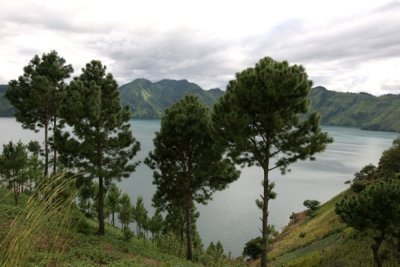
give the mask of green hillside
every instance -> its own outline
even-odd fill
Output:
[[[106,233],[104,237],[97,234],[97,221],[86,217],[76,208],[72,209],[71,217],[60,213],[47,219],[44,209],[39,208],[41,221],[37,226],[27,225],[23,222],[29,217],[38,215],[27,210],[30,195],[22,194],[20,198],[20,203],[16,207],[14,203],[13,194],[4,188],[0,187],[0,266],[11,266],[3,262],[2,255],[9,246],[4,244],[7,234],[16,223],[18,229],[13,229],[16,234],[12,239],[14,245],[20,246],[22,253],[15,253],[14,257],[20,257],[19,266],[134,266],[142,267],[146,266],[185,267],[200,267],[204,265],[187,261],[183,258],[174,256],[174,242],[162,241],[164,245],[156,245],[153,241],[140,239],[133,237],[128,241],[124,240],[121,229],[106,223]],[[243,266],[243,263],[225,259],[218,262],[218,266]],[[36,229],[32,229],[41,224],[46,224]],[[27,240],[23,244],[19,240]],[[26,237],[32,237],[28,241]]]
[[[272,266],[287,266],[296,267],[329,266],[352,267],[354,266],[373,267],[374,263],[373,256],[370,247],[372,242],[365,235],[359,234],[341,222],[338,216],[335,212],[335,204],[344,196],[351,194],[349,190],[338,195],[320,207],[316,212],[314,217],[307,216],[305,212],[301,212],[296,215],[273,243],[272,248],[269,254],[269,258],[273,261]],[[399,258],[395,256],[395,251],[384,243],[382,249],[385,253],[384,266],[400,266]],[[250,266],[257,266],[258,260]]]
[[[323,125],[346,126],[356,127],[367,130],[392,131],[400,132],[400,103],[400,95],[394,95],[390,94],[377,97],[366,93],[346,93],[330,91],[322,87],[316,87],[311,92],[310,101],[311,99],[311,109],[320,113],[322,118],[321,122]]]
[[[121,104],[130,106],[133,118],[146,119],[150,119],[161,118],[163,111],[168,107],[182,98],[186,95],[190,94],[198,96],[210,109],[212,106],[219,97],[223,95],[223,91],[219,89],[204,90],[195,83],[191,83],[186,80],[163,80],[153,83],[145,79],[137,79],[120,87]]]
[[[312,89],[310,97],[311,106],[311,110],[316,111],[321,114],[321,122],[323,125],[346,126],[359,128],[367,130],[388,131],[400,132],[400,95],[396,95],[390,94],[377,97],[366,93],[346,93],[326,90],[324,87],[316,87]],[[204,90],[199,86],[186,80],[170,80],[166,79],[154,83],[145,79],[137,79],[120,87],[121,104],[130,106],[133,118],[138,119],[159,119],[165,109],[185,96],[189,94],[199,96],[202,101],[210,108],[225,92],[219,89]],[[13,108],[4,96],[6,85],[0,85],[0,116],[5,117],[12,116],[14,112]]]

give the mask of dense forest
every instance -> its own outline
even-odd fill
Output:
[[[3,215],[0,250],[0,263],[5,266],[68,265],[73,263],[81,265],[148,266],[241,266],[258,264],[262,267],[284,263],[288,266],[317,266],[328,259],[320,253],[310,255],[301,252],[293,262],[278,257],[310,244],[317,240],[330,237],[329,241],[337,241],[330,234],[342,232],[369,242],[370,246],[360,246],[359,252],[371,253],[374,264],[381,267],[386,262],[395,264],[399,262],[400,235],[398,222],[400,218],[400,139],[395,140],[392,147],[384,152],[377,166],[369,165],[357,172],[349,190],[338,197],[333,204],[325,204],[331,212],[324,222],[330,222],[322,236],[304,229],[292,243],[281,245],[290,232],[290,225],[280,235],[269,222],[270,201],[276,198],[275,183],[271,181],[270,172],[277,169],[284,175],[293,163],[304,160],[314,160],[334,140],[320,128],[320,115],[313,109],[317,102],[309,98],[310,93],[329,114],[330,103],[325,96],[330,92],[320,88],[311,90],[312,84],[303,66],[264,57],[254,66],[237,73],[234,80],[230,81],[224,94],[218,89],[206,92],[190,82],[164,80],[154,84],[142,79],[119,88],[113,76],[99,60],[91,60],[82,70],[81,74],[66,82],[75,71],[55,50],[40,56],[36,55],[24,68],[23,74],[3,88],[5,98],[13,105],[16,118],[23,128],[35,131],[43,128],[44,142],[12,143],[4,144],[0,158],[0,195]],[[255,196],[261,219],[260,236],[244,244],[243,256],[234,260],[219,241],[212,242],[205,248],[195,222],[201,215],[196,208],[197,202],[206,205],[216,191],[221,191],[240,177],[239,167],[245,167],[258,166],[263,179],[261,196]],[[153,171],[153,180],[156,190],[152,200],[156,212],[151,216],[144,206],[142,196],[137,196],[135,201],[117,187],[117,182],[129,177],[140,163],[134,159],[141,146],[130,129],[131,111],[144,116],[162,116],[160,129],[153,140],[154,148],[143,162]],[[305,200],[304,205],[307,209],[303,216],[293,215],[291,224],[315,222],[324,209],[317,200]],[[331,259],[340,254],[328,254],[330,267],[341,263]],[[129,96],[134,91],[143,101],[134,102]],[[354,266],[354,262],[348,261],[345,266]]]

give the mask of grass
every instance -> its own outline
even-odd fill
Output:
[[[19,207],[14,205],[12,194],[7,190],[0,187],[0,266],[137,266],[194,267],[203,265],[190,262],[160,250],[152,241],[134,238],[128,241],[124,241],[122,231],[118,228],[106,224],[106,236],[97,235],[97,221],[85,217],[73,204],[74,193],[66,194],[59,192],[53,196],[64,196],[63,202],[57,197],[42,197],[45,195],[30,197],[24,194],[21,195]],[[225,260],[225,261],[206,266],[243,266],[243,263]],[[71,205],[65,205],[69,200]]]
[[[290,224],[286,227],[274,243],[268,256],[273,266],[303,267],[304,266],[334,266],[347,267],[358,266],[373,267],[374,263],[372,253],[370,247],[372,243],[371,239],[364,233],[359,233],[343,224],[335,212],[335,205],[338,200],[344,196],[350,194],[350,191],[345,191],[332,199],[320,207],[313,217],[308,217],[298,222]],[[400,266],[400,255],[387,242],[382,245],[380,251],[384,256],[383,266],[388,267]],[[255,266],[260,262],[257,262],[253,265]]]

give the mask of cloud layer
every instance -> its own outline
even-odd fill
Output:
[[[139,5],[133,1],[128,6],[126,1],[81,1],[65,1],[63,5],[56,1],[38,0],[14,3],[0,3],[0,55],[2,59],[0,66],[0,83],[6,83],[22,74],[22,69],[34,55],[56,50],[79,72],[81,67],[92,59],[99,59],[104,62],[120,84],[142,77],[155,81],[163,78],[188,79],[206,88],[219,87],[224,88],[235,73],[255,64],[261,57],[270,56],[276,59],[304,65],[315,85],[323,85],[332,90],[347,91],[365,91],[375,94],[400,93],[400,1],[364,1],[307,1],[281,1],[277,4],[265,3],[270,1],[222,1],[214,2],[206,0],[193,5],[181,0],[162,1],[147,1],[145,5]]]

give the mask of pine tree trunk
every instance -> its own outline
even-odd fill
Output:
[[[53,147],[54,153],[53,170],[53,174],[57,173],[56,172],[57,160],[57,151],[55,147],[54,146],[54,139],[53,141]],[[55,115],[54,117],[53,134],[53,138],[54,138],[57,125],[57,118]]]
[[[191,212],[190,197],[187,196],[186,198],[185,209],[186,227],[187,246],[187,260],[193,261],[192,242],[192,229]]]
[[[103,177],[99,177],[99,186],[98,205],[98,212],[99,228],[99,232],[98,230],[99,235],[105,235],[104,215],[104,192]]]
[[[18,188],[17,183],[14,179],[13,185],[14,191],[14,196],[15,204],[17,207],[18,203]]]
[[[373,253],[374,259],[375,262],[377,267],[382,267],[382,261],[379,255],[379,249],[381,245],[384,240],[385,236],[385,233],[383,232],[380,233],[382,234],[378,237],[374,238],[375,242],[371,247]]]
[[[114,213],[115,213],[113,208],[112,213],[112,225],[115,226],[115,220]]]
[[[44,127],[45,133],[45,141],[44,139],[45,145],[45,161],[44,172],[44,176],[47,177],[48,175],[49,156],[48,143],[48,123],[45,123]]]
[[[265,161],[263,168],[264,173],[263,186],[263,199],[262,220],[262,242],[261,263],[261,267],[266,267],[267,265],[267,256],[268,234],[268,215],[269,193],[269,145],[267,145],[267,149]]]

